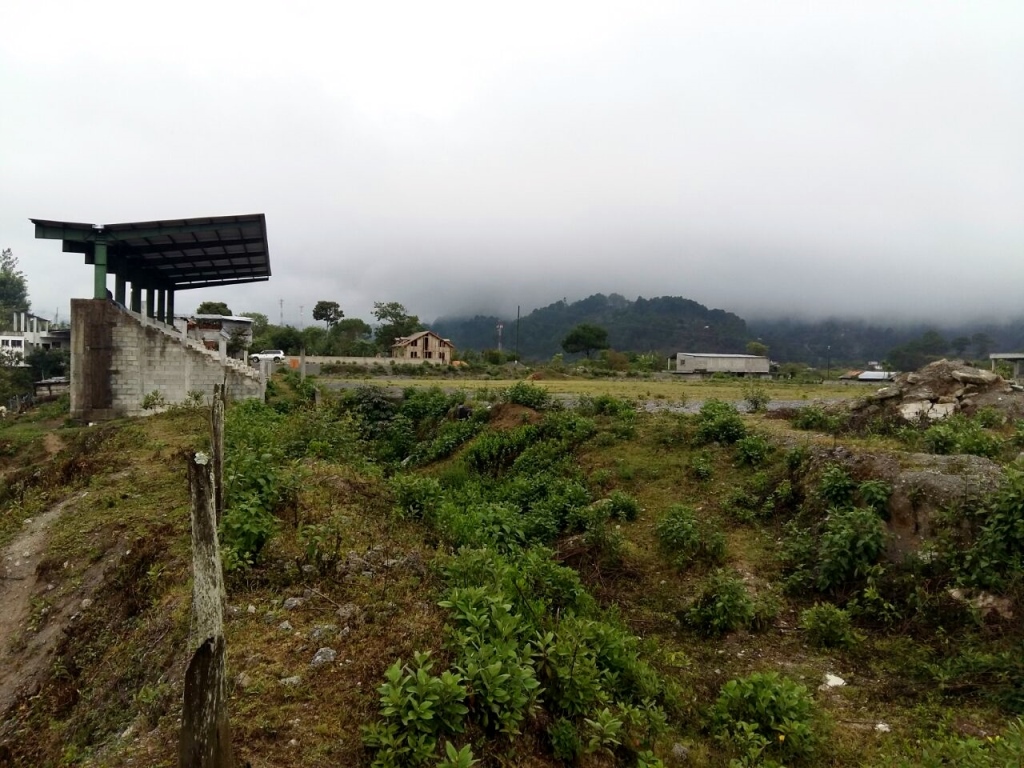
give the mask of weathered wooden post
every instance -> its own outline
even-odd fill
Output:
[[[223,618],[224,586],[217,535],[214,480],[210,457],[198,452],[188,460],[188,476],[190,489],[193,562],[193,629],[189,647],[194,650],[186,671],[181,730],[179,745],[179,768],[234,768],[227,713],[227,693]]]
[[[213,398],[211,405],[211,454],[213,470],[215,519],[218,528],[223,515],[225,494],[223,485],[225,452],[224,447],[224,436],[226,397],[226,388],[224,384],[214,385]]]

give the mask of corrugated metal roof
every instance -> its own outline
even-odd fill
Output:
[[[265,218],[264,214],[241,215],[96,225],[83,223],[30,219],[36,226],[36,238],[62,239],[64,252],[84,254],[86,264],[94,264],[94,244],[99,237],[107,241],[108,272],[129,276],[137,275],[140,281],[156,287],[177,290],[269,280],[271,274]]]
[[[686,352],[677,354],[689,357],[706,358],[731,358],[754,359],[768,359],[764,356],[752,355],[747,354],[725,353],[720,354],[716,353],[684,353]]]

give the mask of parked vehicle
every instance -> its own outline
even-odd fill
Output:
[[[258,365],[265,360],[272,361],[276,363],[284,362],[285,357],[285,353],[279,349],[260,350],[260,352],[251,354],[249,358],[250,363],[254,365]]]

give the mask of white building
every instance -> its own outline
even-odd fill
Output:
[[[770,378],[770,362],[769,357],[744,354],[692,353],[677,353],[675,374],[696,378],[703,378],[718,373],[740,377],[763,378]]]
[[[14,360],[16,365],[24,365],[24,358],[36,349],[70,349],[70,329],[62,328],[54,329],[50,320],[25,312],[15,312],[12,316],[12,330],[0,333],[0,356],[7,357],[8,355]]]

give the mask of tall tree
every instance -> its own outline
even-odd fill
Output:
[[[759,341],[751,341],[747,343],[746,348],[747,353],[751,355],[762,356],[767,356],[769,349],[767,345]]]
[[[379,348],[383,351],[389,350],[394,343],[396,338],[408,336],[422,329],[418,316],[410,315],[404,305],[397,302],[375,302],[373,314],[380,324],[376,332],[376,340]]]
[[[204,301],[196,308],[196,314],[220,315],[225,316],[231,316],[232,313],[226,302]]]
[[[321,300],[315,304],[312,315],[314,320],[323,321],[329,330],[340,320],[345,316],[338,302]]]
[[[609,348],[607,331],[603,327],[589,323],[581,323],[574,327],[560,343],[565,352],[570,354],[585,353],[588,359],[593,351]]]
[[[19,267],[18,259],[13,255],[13,251],[8,248],[0,252],[0,328],[7,329],[12,327],[12,316],[14,312],[27,311],[30,305],[28,298],[26,277]]]

